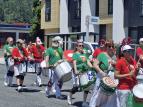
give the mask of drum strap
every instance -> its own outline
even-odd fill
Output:
[[[16,47],[20,52],[22,55],[23,56],[24,56],[23,52],[17,47]]]

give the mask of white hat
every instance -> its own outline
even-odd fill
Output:
[[[62,40],[60,36],[56,36],[55,38],[59,40],[57,41],[62,41]]]
[[[36,40],[36,44],[41,45],[42,43],[39,37],[37,37]]]
[[[122,46],[121,51],[122,52],[126,50],[128,50],[135,49],[130,47],[132,46],[126,45],[124,46]]]
[[[142,41],[143,41],[143,38],[140,38],[139,42]]]

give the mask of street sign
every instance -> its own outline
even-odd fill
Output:
[[[89,24],[94,24],[99,25],[99,17],[90,16]]]
[[[85,25],[88,26],[89,24],[89,20],[90,16],[88,15],[87,14],[86,19]]]

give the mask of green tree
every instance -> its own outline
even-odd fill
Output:
[[[41,2],[38,0],[34,0],[33,7],[33,13],[35,14],[34,18],[30,21],[31,23],[31,28],[30,33],[29,31],[30,36],[34,37],[34,38],[38,36],[39,37],[43,40],[44,31],[40,29],[41,19]]]

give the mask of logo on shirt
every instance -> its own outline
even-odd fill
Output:
[[[23,57],[22,53],[19,51],[21,57]],[[22,50],[22,52],[23,52],[23,51]]]
[[[9,47],[10,52],[14,51],[13,50],[13,48],[11,47]]]
[[[83,53],[86,54],[86,50],[83,50]]]
[[[41,55],[41,49],[37,49],[39,54]]]
[[[82,62],[85,62],[86,61],[86,57],[84,56],[79,56],[82,58]]]
[[[14,59],[13,58],[10,60],[12,64],[13,62],[14,64]]]
[[[58,51],[54,50],[57,57],[58,55],[59,57],[59,55]]]

